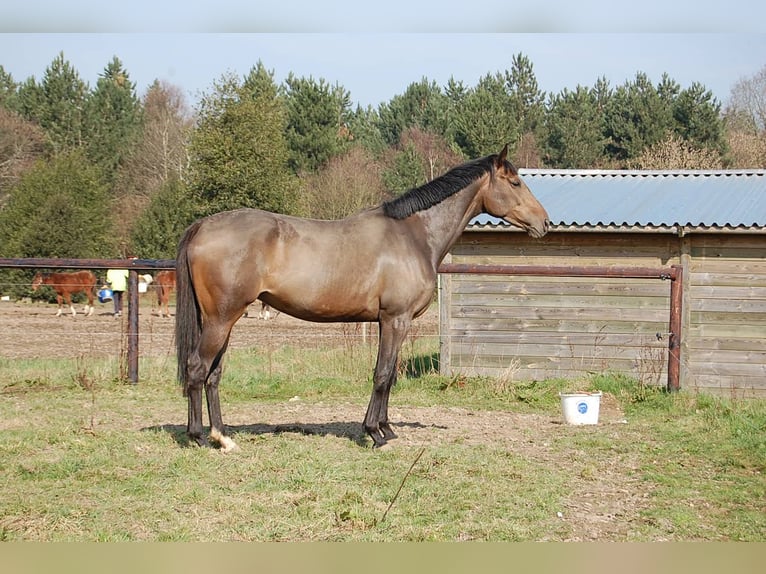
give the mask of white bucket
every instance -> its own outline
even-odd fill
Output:
[[[600,401],[602,393],[600,391],[591,393],[587,392],[559,393],[561,400],[563,415],[566,423],[576,425],[582,425],[597,424],[599,415]]]
[[[141,293],[146,293],[148,288],[148,284],[145,282],[142,281],[138,282],[138,292]]]

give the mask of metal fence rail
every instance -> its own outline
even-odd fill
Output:
[[[497,265],[443,264],[438,269],[439,273],[498,275],[528,275],[532,276],[654,278],[670,281],[670,304],[668,358],[668,390],[674,391],[679,389],[680,368],[683,267],[676,265],[666,268],[620,267],[535,266],[531,265]],[[139,326],[138,271],[175,269],[175,259],[78,259],[56,258],[0,258],[0,268],[100,269],[125,269],[129,271],[128,324],[128,380],[135,385],[138,381]]]
[[[169,259],[160,260],[152,259],[79,259],[57,258],[0,258],[0,268],[40,268],[63,269],[127,269],[129,273],[128,288],[127,354],[128,380],[133,384],[137,384],[138,380],[139,336],[139,311],[138,272],[152,270],[175,269],[175,260]]]

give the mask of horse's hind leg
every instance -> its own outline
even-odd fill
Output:
[[[206,394],[211,425],[211,435],[213,439],[220,443],[224,452],[228,452],[237,446],[226,436],[221,414],[218,393],[218,384],[221,374],[221,359],[226,347],[232,325],[214,327],[209,323],[203,328],[197,350],[190,358],[187,366],[188,380],[186,389],[189,403],[189,414],[187,430],[188,436],[202,446],[207,445],[207,438],[203,435],[202,414],[202,387],[206,386]]]
[[[222,364],[220,361],[211,374],[205,387],[209,418],[211,429],[210,434],[211,438],[221,444],[221,453],[228,453],[239,449],[238,445],[226,434],[226,429],[223,423],[220,404],[218,388],[221,377],[222,369]]]
[[[64,297],[65,301],[69,307],[70,310],[72,314],[72,317],[75,318],[76,316],[76,310],[73,304],[71,299],[71,295],[65,294]]]
[[[202,385],[196,382],[195,374],[196,369],[189,368],[189,379],[185,392],[188,399],[188,412],[187,435],[190,439],[194,441],[200,446],[208,446],[207,438],[203,435],[202,416]]]

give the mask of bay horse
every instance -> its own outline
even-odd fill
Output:
[[[179,243],[176,261],[178,291],[175,328],[179,381],[188,400],[187,436],[201,446],[208,443],[202,424],[202,392],[205,388],[210,428],[209,436],[225,453],[238,448],[223,424],[218,391],[223,359],[233,326],[256,299],[295,318],[318,322],[378,322],[379,346],[373,376],[373,390],[362,425],[377,449],[396,437],[388,418],[389,395],[397,377],[397,356],[414,319],[425,312],[433,299],[439,265],[471,219],[483,212],[501,218],[538,238],[546,234],[550,224],[547,213],[522,180],[516,168],[507,159],[507,144],[502,151],[455,167],[443,175],[396,198],[337,221],[306,219],[246,208],[218,213],[195,221],[185,231]]]
[[[176,287],[176,274],[175,270],[164,270],[157,273],[154,279],[155,287],[158,299],[159,315],[161,317],[166,316],[170,319],[169,302],[170,296],[172,292]]]
[[[97,285],[96,275],[92,272],[87,270],[72,272],[63,272],[45,273],[39,272],[34,276],[31,287],[36,292],[41,285],[49,285],[55,290],[58,306],[57,317],[63,313],[63,301],[69,306],[73,317],[76,317],[76,311],[71,301],[72,295],[81,292],[85,294],[88,302],[85,306],[84,313],[88,316],[92,315],[94,311],[93,301]]]

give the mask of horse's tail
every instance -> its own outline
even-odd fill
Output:
[[[189,357],[198,344],[201,332],[201,316],[191,279],[188,257],[188,247],[190,242],[196,234],[199,228],[199,222],[195,222],[187,228],[179,243],[176,260],[176,272],[177,280],[176,303],[175,333],[177,356],[177,378],[183,389],[183,395],[187,396],[188,380],[187,366]]]

